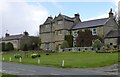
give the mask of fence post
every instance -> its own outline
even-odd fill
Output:
[[[11,58],[12,57],[9,58],[10,62],[12,61]]]
[[[62,67],[64,67],[64,60],[62,60]]]
[[[22,62],[21,57],[19,58],[19,62]]]
[[[38,64],[40,64],[40,59],[38,59]]]
[[[5,60],[3,56],[3,62]]]

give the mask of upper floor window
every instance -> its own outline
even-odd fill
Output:
[[[63,21],[61,19],[59,22],[58,20],[58,25],[61,24],[63,24]]]
[[[58,35],[62,35],[62,31],[60,31],[62,30],[58,31]]]
[[[97,35],[97,32],[96,28],[93,28],[92,31],[92,35]]]
[[[56,35],[62,35],[62,31],[60,30],[58,31],[56,31]]]
[[[55,27],[55,23],[53,23],[53,27]]]
[[[49,28],[49,25],[45,25],[46,28]]]

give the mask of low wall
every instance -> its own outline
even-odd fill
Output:
[[[74,48],[70,48],[60,49],[59,52],[81,52],[88,51],[93,52],[91,51],[95,52],[95,49],[92,47],[72,47]]]

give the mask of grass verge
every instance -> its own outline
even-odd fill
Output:
[[[26,54],[22,54],[21,52],[21,54],[23,58],[22,57],[22,62],[21,62],[23,64],[31,64],[45,66],[61,67],[62,60],[64,60],[64,68],[93,68],[107,66],[117,63],[118,63],[118,53],[103,53],[87,52],[63,52],[59,53],[49,53],[49,55],[46,55],[46,53],[40,53],[41,57],[39,58],[32,59],[30,56],[30,52],[28,55],[28,57],[23,56]],[[12,54],[5,53],[7,54],[3,54],[2,57],[4,57],[5,61],[4,59],[5,62],[9,62],[9,59],[11,56],[12,62],[21,63],[20,62],[19,61],[19,59],[15,59],[14,56],[14,54],[10,53]],[[38,64],[38,59],[40,59],[40,64]]]

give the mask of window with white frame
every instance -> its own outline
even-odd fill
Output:
[[[74,31],[74,37],[77,37],[78,35],[78,31]]]
[[[92,31],[92,35],[97,35],[97,32],[96,28],[93,28]]]

